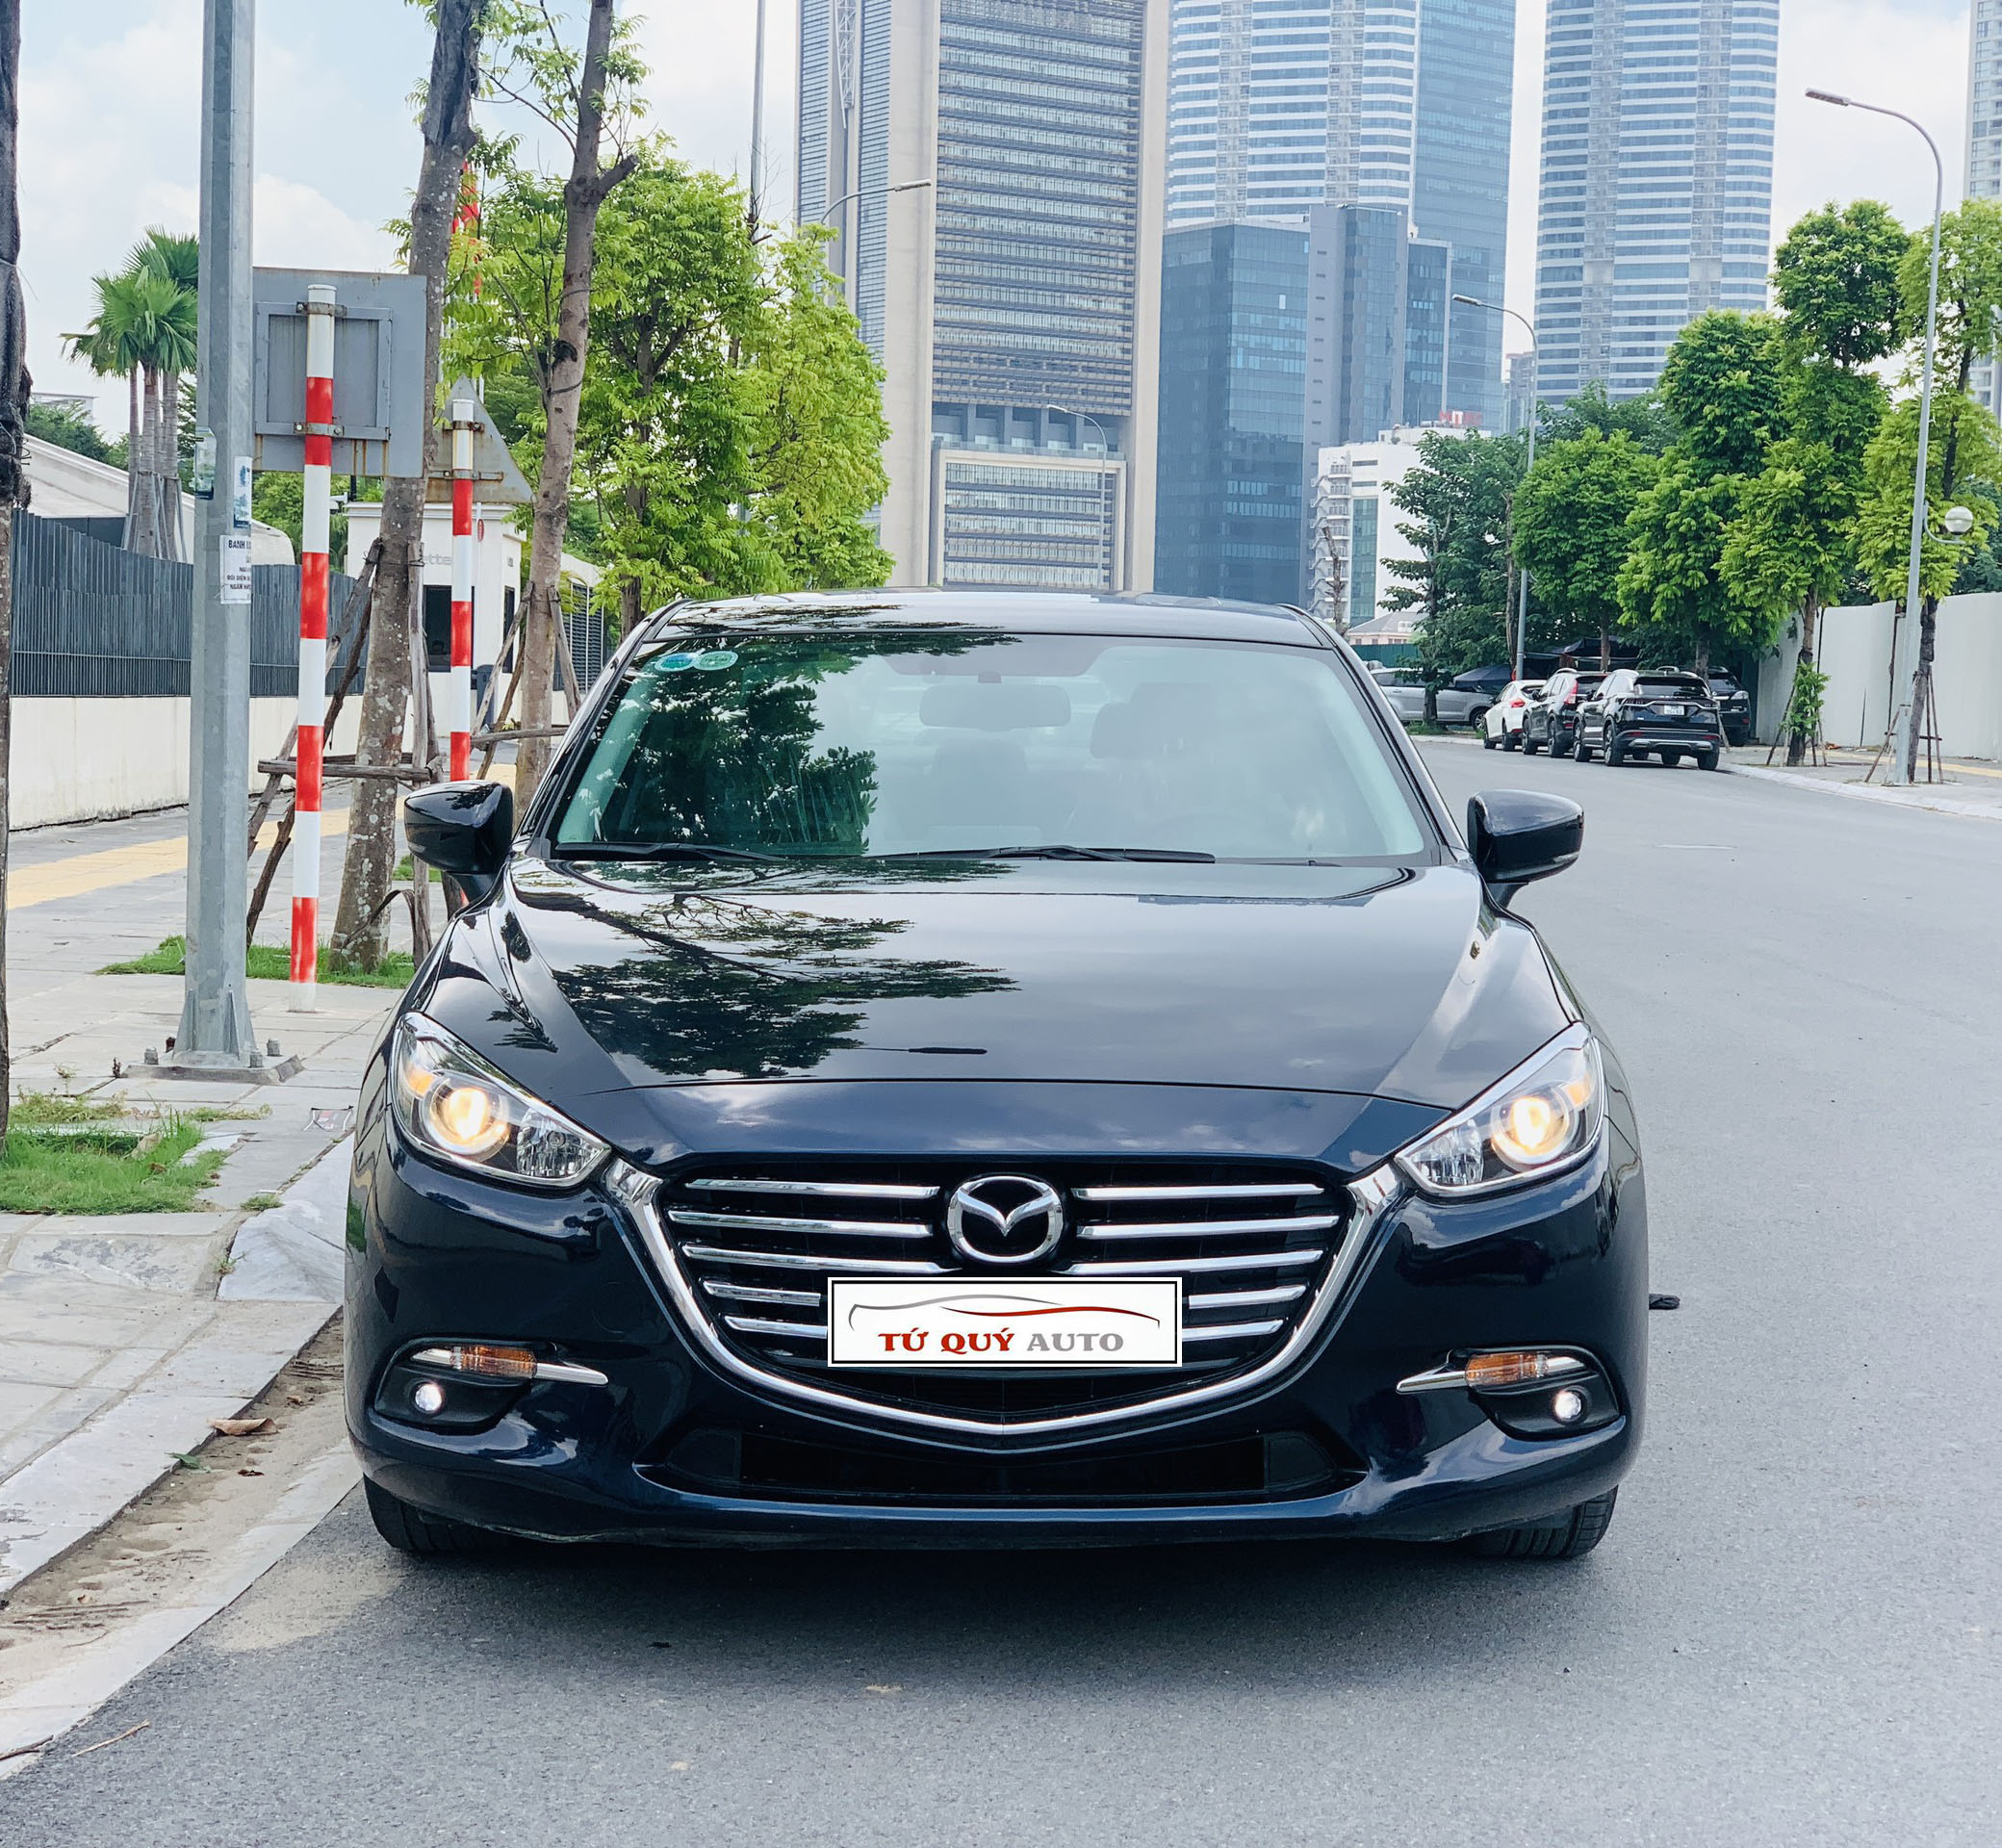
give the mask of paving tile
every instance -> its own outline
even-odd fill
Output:
[[[90,1282],[157,1292],[191,1294],[212,1287],[220,1274],[218,1263],[223,1250],[219,1234],[207,1231],[191,1236],[29,1236],[18,1239],[10,1268],[14,1274],[70,1274]]]
[[[76,1344],[58,1344],[28,1338],[14,1328],[0,1329],[0,1380],[67,1387],[77,1386],[91,1378],[106,1362],[103,1348]]]

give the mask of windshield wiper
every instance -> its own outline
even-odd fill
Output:
[[[770,855],[703,843],[666,841],[627,843],[602,842],[560,844],[553,849],[553,857],[559,860],[631,861],[695,860],[718,862],[769,862],[774,857]]]
[[[1208,852],[1141,847],[1089,847],[1067,844],[1027,844],[990,848],[937,849],[873,856],[879,859],[947,859],[990,860],[1017,858],[1107,861],[1116,860],[1215,863],[1217,856]]]

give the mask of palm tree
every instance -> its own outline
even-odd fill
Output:
[[[196,363],[197,241],[153,229],[134,247],[122,271],[93,278],[99,311],[84,332],[64,337],[71,354],[104,376],[124,374],[128,383],[128,502],[126,547],[143,554],[167,558],[178,557],[180,491],[177,432],[181,374]]]

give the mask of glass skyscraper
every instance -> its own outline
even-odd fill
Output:
[[[1540,398],[1560,403],[1597,378],[1618,398],[1645,392],[1656,383],[1670,344],[1690,319],[1712,308],[1755,311],[1766,306],[1779,0],[1549,0],[1536,292]]]
[[[801,0],[800,218],[836,230],[829,260],[846,284],[865,339],[885,368],[890,488],[881,513],[882,541],[896,561],[895,582],[1143,588],[1152,572],[1155,385],[1168,0]]]
[[[1306,358],[1308,239],[1299,229],[1240,223],[1169,231],[1164,250],[1155,584],[1176,594],[1290,603],[1300,598],[1303,386]]]
[[[1303,223],[1318,206],[1403,211],[1412,234],[1451,246],[1449,293],[1498,300],[1503,291],[1513,66],[1514,0],[1173,0],[1169,79],[1168,221],[1170,228],[1244,220]],[[1448,345],[1442,391],[1445,406],[1491,425],[1500,418],[1502,330],[1492,314],[1463,310],[1440,330]]]

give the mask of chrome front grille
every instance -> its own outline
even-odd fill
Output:
[[[852,1403],[934,1410],[962,1422],[1002,1425],[1159,1399],[1258,1368],[1281,1350],[1312,1310],[1338,1256],[1351,1205],[1346,1186],[1329,1176],[1216,1164],[1120,1165],[999,1160],[986,1165],[915,1163],[796,1171],[790,1164],[675,1176],[662,1183],[653,1205],[659,1232],[656,1259],[674,1265],[678,1297],[735,1357],[769,1377],[810,1384]],[[1022,1274],[968,1265],[941,1229],[946,1199],[961,1181],[994,1170],[1036,1175],[1063,1194],[1066,1225],[1061,1244],[1030,1275],[1178,1278],[1184,1286],[1184,1366],[1178,1370],[830,1370],[826,1363],[825,1278],[833,1274],[911,1277]]]

